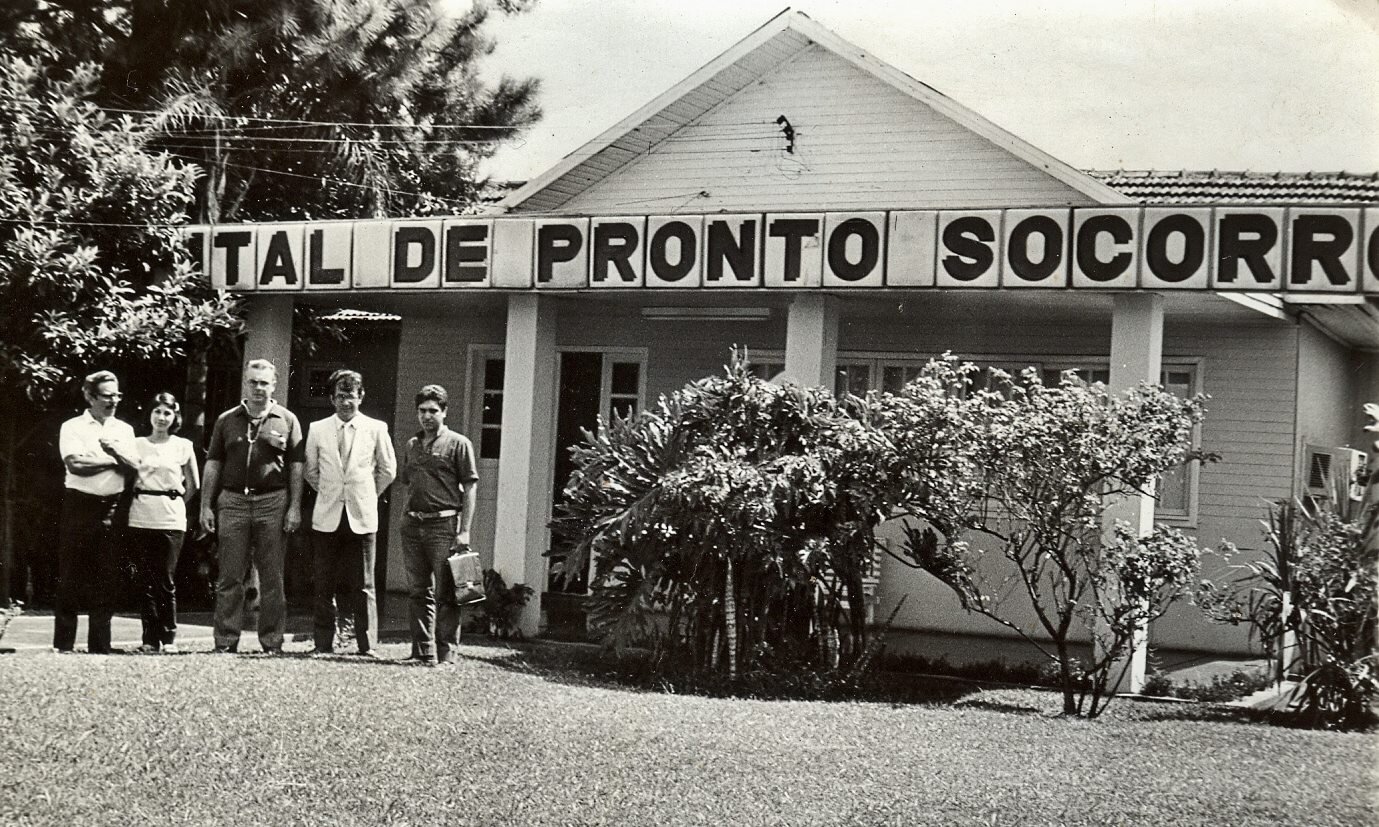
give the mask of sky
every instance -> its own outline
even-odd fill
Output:
[[[804,0],[791,6],[872,55],[898,68],[1065,162],[1084,169],[1158,169],[1379,172],[1379,0],[986,0],[969,3],[933,0]],[[510,18],[494,13],[487,30],[498,46],[481,68],[486,76],[531,76],[541,79],[543,118],[537,126],[488,162],[486,172],[501,180],[524,180],[535,176],[703,66],[784,9],[784,0],[539,0],[531,11]]]

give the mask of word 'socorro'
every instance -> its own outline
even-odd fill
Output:
[[[1379,208],[1186,207],[1156,206],[770,214],[733,214],[560,218],[475,217],[193,227],[188,240],[216,287],[239,291],[516,289],[545,290],[778,288],[783,289],[951,288],[1191,290],[1379,294]]]

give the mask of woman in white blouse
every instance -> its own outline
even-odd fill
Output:
[[[136,439],[137,475],[128,521],[132,549],[139,564],[144,595],[142,611],[143,641],[140,651],[175,653],[176,617],[175,572],[187,525],[187,503],[199,488],[199,475],[192,444],[189,440],[174,435],[181,425],[180,405],[171,393],[159,393],[153,398],[149,416],[151,435]]]

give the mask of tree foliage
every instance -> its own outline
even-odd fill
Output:
[[[976,385],[977,367],[948,358],[932,362],[902,393],[877,397],[875,420],[896,447],[912,482],[900,498],[907,520],[900,560],[930,573],[951,588],[966,609],[989,617],[1024,637],[1057,663],[1067,714],[1098,715],[1118,676],[1113,673],[1137,633],[1195,587],[1199,550],[1189,537],[1162,525],[1140,538],[1121,523],[1108,533],[1104,525],[1108,504],[1118,497],[1149,492],[1158,476],[1183,463],[1204,458],[1192,445],[1192,431],[1204,414],[1203,398],[1183,400],[1147,384],[1115,397],[1102,384],[1087,385],[1070,372],[1056,386],[1046,387],[1033,368],[1014,378],[996,370],[988,387]],[[1081,658],[1073,644],[1081,636],[1094,642],[1093,655]],[[1035,628],[1017,621],[1016,607],[1033,614]]]
[[[809,665],[824,673],[857,661],[864,653],[866,638],[864,576],[871,570],[875,528],[884,515],[886,442],[854,416],[858,400],[837,400],[826,390],[768,384],[752,374],[742,357],[736,355],[724,375],[694,382],[633,417],[601,424],[574,452],[576,469],[566,484],[558,530],[575,542],[568,565],[579,571],[592,556],[591,627],[613,647],[642,644],[655,648],[658,662],[734,677],[742,670],[774,670]]]
[[[491,6],[481,1],[462,8],[436,0],[287,0],[271,3],[225,0],[189,3],[178,0],[109,0],[100,4],[46,4],[29,15],[29,25],[51,40],[83,48],[102,65],[101,100],[107,107],[154,111],[168,151],[200,165],[207,173],[198,199],[209,220],[228,221],[459,213],[476,203],[481,187],[476,164],[539,117],[535,81],[502,78],[490,84],[480,76],[477,63],[495,47],[482,31]],[[502,13],[520,13],[524,2],[498,2]]]
[[[150,132],[135,117],[110,118],[90,102],[96,78],[92,67],[79,67],[69,77],[50,78],[41,66],[13,58],[0,63],[0,314],[0,393],[43,404],[93,363],[169,358],[180,354],[187,341],[212,329],[236,326],[227,297],[199,292],[189,259],[178,243],[191,201],[196,170],[164,153],[149,153]]]
[[[181,356],[190,341],[237,325],[228,297],[205,290],[178,241],[192,201],[196,170],[166,154],[149,152],[150,131],[137,117],[111,118],[91,102],[97,79],[94,67],[85,64],[55,77],[41,64],[13,56],[0,60],[0,407],[0,481],[3,485],[3,512],[0,516],[0,601],[7,600],[14,550],[18,466],[25,444],[45,421],[42,415],[79,377],[93,369],[171,360]]]

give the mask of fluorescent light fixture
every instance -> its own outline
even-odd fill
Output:
[[[1359,294],[1329,293],[1283,293],[1282,298],[1285,303],[1292,304],[1333,304],[1358,305],[1365,304],[1367,300],[1366,296]]]
[[[701,306],[660,306],[640,308],[642,317],[649,320],[664,321],[757,321],[771,318],[771,309],[767,307],[723,307]]]

